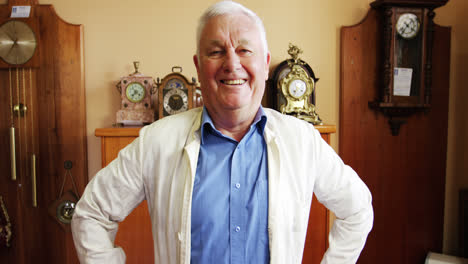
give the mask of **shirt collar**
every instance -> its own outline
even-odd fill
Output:
[[[204,105],[202,113],[201,132],[201,144],[204,144],[204,139],[209,133],[213,133],[217,134],[222,135],[222,133],[216,129],[212,120],[207,111],[205,106]],[[260,106],[253,121],[251,125],[251,127],[256,126],[259,130],[260,134],[263,134],[266,124],[267,120],[267,118],[266,114],[262,106]]]

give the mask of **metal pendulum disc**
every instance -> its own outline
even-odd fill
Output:
[[[25,23],[21,21],[15,20],[11,20],[6,22],[0,26],[0,57],[6,62],[10,64],[17,65],[23,64],[27,62],[33,55],[35,51],[37,44],[35,35],[32,29]]]

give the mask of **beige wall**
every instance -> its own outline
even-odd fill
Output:
[[[162,78],[171,71],[172,66],[178,65],[183,67],[185,75],[189,78],[197,74],[191,58],[195,50],[195,26],[199,15],[214,0],[181,0],[177,1],[147,0],[67,0],[39,0],[40,4],[52,4],[60,17],[69,23],[84,24],[88,146],[89,172],[91,178],[100,167],[100,140],[94,136],[94,129],[102,127],[110,127],[115,121],[115,113],[119,108],[120,99],[115,86],[120,77],[133,72],[132,62],[136,60],[141,61],[140,71],[150,76]],[[273,67],[288,57],[286,50],[290,41],[303,49],[302,59],[309,63],[320,80],[317,85],[317,111],[326,124],[339,124],[339,33],[341,25],[354,25],[363,19],[369,8],[370,0],[242,0],[241,2],[258,13],[265,23]],[[468,24],[466,18],[468,5],[466,0],[451,0],[448,5],[437,11],[436,22],[442,25],[452,25],[452,53],[450,99],[449,138],[445,237],[444,246],[446,252],[455,252],[457,248],[457,213],[456,186],[468,186],[468,156],[466,152],[468,148],[468,127],[464,113],[468,112],[468,104],[463,101],[468,99],[468,93],[466,89],[468,53],[464,48],[467,46]],[[332,136],[332,145],[337,150],[337,136]]]
[[[444,252],[455,255],[458,251],[459,230],[458,197],[460,188],[468,188],[468,118],[465,113],[468,113],[468,85],[468,53],[467,49],[468,45],[468,1],[464,0],[450,0],[448,4],[438,10],[435,20],[437,24],[451,26],[452,30],[451,49],[450,95],[449,108],[449,122],[447,166],[446,191],[445,210],[444,239]]]

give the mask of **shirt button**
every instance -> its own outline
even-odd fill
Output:
[[[238,226],[235,228],[236,233],[237,232],[239,232],[241,228]]]
[[[240,183],[236,183],[235,186],[238,190],[240,187]]]

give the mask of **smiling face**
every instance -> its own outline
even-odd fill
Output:
[[[232,15],[222,15],[211,18],[206,24],[201,36],[199,46],[199,57],[193,56],[201,86],[204,104],[211,116],[222,116],[226,113],[235,114],[244,119],[253,118],[258,110],[265,88],[265,81],[268,77],[268,71],[270,59],[270,54],[265,55],[260,37],[259,31],[252,19],[243,14],[236,14]]]

